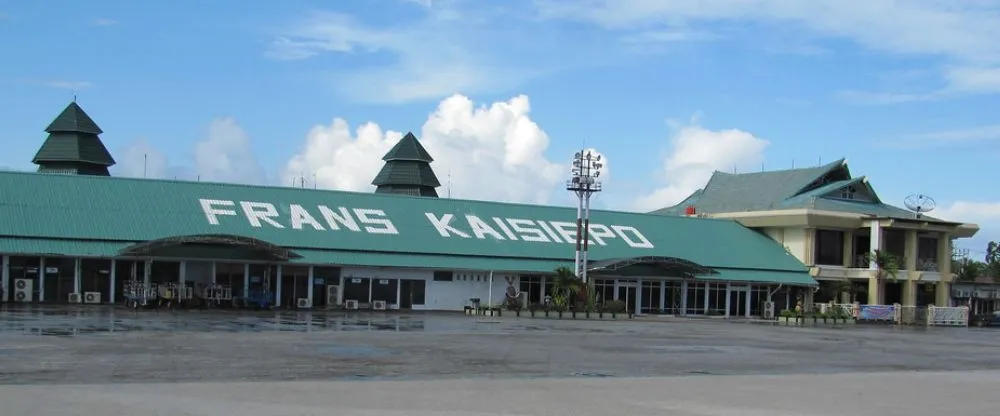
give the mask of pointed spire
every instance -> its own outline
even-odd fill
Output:
[[[76,102],[74,96],[74,101],[69,104],[53,121],[44,131],[48,133],[61,132],[83,133],[98,135],[104,133],[97,125]]]
[[[413,134],[412,132],[408,132],[404,137],[400,139],[395,146],[381,159],[385,161],[404,160],[418,161],[430,163],[434,160]]]
[[[110,176],[108,168],[116,163],[98,136],[103,132],[78,104],[74,101],[67,106],[45,130],[49,135],[36,154],[32,162],[39,166],[39,172],[63,173],[87,175]]]
[[[376,193],[389,193],[416,196],[438,197],[436,189],[441,184],[429,164],[434,160],[412,133],[408,133],[382,158],[386,163],[371,184],[376,186]]]

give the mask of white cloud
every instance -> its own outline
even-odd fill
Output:
[[[963,201],[957,201],[948,206],[940,208],[930,215],[945,220],[957,222],[981,224],[984,223],[1000,223],[1000,202],[985,202]]]
[[[266,182],[266,173],[253,152],[247,133],[236,123],[235,119],[226,117],[213,120],[209,125],[205,137],[195,145],[194,157],[196,173],[201,180],[223,182],[257,184]]]
[[[545,203],[568,175],[569,161],[552,162],[543,155],[549,144],[549,137],[530,117],[529,97],[521,96],[486,106],[478,106],[465,96],[454,95],[441,102],[416,134],[435,161],[432,165],[442,184],[438,191],[441,196],[447,196],[450,181],[451,195],[456,198]],[[308,184],[314,173],[318,187],[360,191],[372,191],[371,182],[383,165],[381,158],[401,136],[401,132],[385,131],[374,123],[364,124],[352,134],[345,120],[335,119],[330,126],[316,126],[309,132],[304,148],[287,163],[281,181],[288,184],[304,175]]]
[[[115,165],[116,175],[131,177],[163,178],[168,177],[168,158],[163,152],[153,146],[146,139],[140,139],[131,143],[121,152],[115,155],[117,164]]]
[[[167,154],[144,139],[135,140],[116,156],[116,173],[123,176],[157,178],[171,178],[232,183],[262,184],[267,182],[267,176],[252,149],[249,137],[233,118],[218,118],[209,123],[205,136],[194,145],[194,166],[188,167],[172,163]]]
[[[1000,233],[996,232],[1000,229],[1000,202],[976,201],[955,201],[949,205],[941,207],[928,214],[934,217],[955,222],[977,224],[981,229],[973,238],[958,240],[957,245],[969,249],[981,255],[988,242],[1000,240]]]
[[[350,55],[351,62],[344,62],[330,77],[341,92],[356,101],[379,103],[397,103],[432,99],[437,100],[458,92],[471,93],[502,90],[540,72],[543,65],[524,66],[516,63],[523,50],[532,49],[530,44],[521,44],[501,58],[492,54],[498,45],[510,45],[519,34],[480,17],[465,15],[451,3],[428,3],[423,16],[405,24],[387,26],[362,23],[351,16],[339,13],[316,13],[284,30],[271,43],[266,53],[269,58],[290,60],[311,58],[323,54]],[[359,64],[369,54],[380,54],[391,57],[392,62],[386,64],[380,56],[378,62],[370,65]]]
[[[771,24],[777,27],[798,27],[818,36],[849,40],[876,51],[900,54],[943,58],[948,67],[941,74],[946,86],[938,91],[911,93],[871,93],[849,91],[842,94],[847,100],[875,104],[887,104],[945,98],[959,94],[1000,92],[1000,41],[1000,5],[993,1],[974,1],[954,2],[935,0],[912,0],[908,1],[882,0],[851,1],[837,0],[716,0],[709,2],[649,0],[585,0],[570,2],[555,0],[535,0],[543,14],[550,17],[575,19],[593,23],[614,31],[641,32],[682,25],[695,28],[709,24],[736,24],[746,22]],[[746,37],[760,43],[759,36]]]
[[[738,129],[710,130],[702,127],[695,121],[687,125],[675,125],[669,152],[659,176],[665,184],[648,195],[635,199],[634,208],[641,211],[648,211],[674,205],[705,185],[714,171],[731,171],[734,167],[746,169],[758,166],[763,162],[765,148],[769,145],[768,141],[756,137],[752,134]]]

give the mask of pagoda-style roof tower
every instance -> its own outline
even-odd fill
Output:
[[[371,184],[376,186],[376,193],[387,193],[431,197],[439,197],[435,189],[441,185],[429,164],[434,160],[411,132],[407,134],[382,158],[386,163]]]
[[[36,154],[32,162],[39,166],[39,172],[102,176],[110,176],[108,168],[116,163],[98,136],[104,132],[97,125],[74,100],[56,118],[45,130],[49,135]]]

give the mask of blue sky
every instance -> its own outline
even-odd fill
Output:
[[[74,96],[106,132],[103,138],[119,162],[116,174],[145,175],[288,184],[303,176],[307,185],[364,191],[380,164],[378,158],[402,132],[415,131],[438,159],[434,166],[456,196],[567,204],[570,197],[560,190],[569,156],[581,146],[596,148],[608,158],[607,190],[597,205],[626,209],[644,209],[672,202],[701,185],[713,169],[746,171],[810,165],[846,156],[854,173],[867,175],[884,200],[901,205],[905,196],[918,191],[933,196],[945,218],[980,223],[985,228],[971,246],[977,251],[986,239],[1000,239],[1000,200],[986,171],[1000,160],[1000,118],[1000,1],[807,1],[511,0],[362,0],[347,2],[296,1],[141,2],[100,0],[62,4],[0,0],[0,55],[0,122],[6,133],[0,166],[29,170],[31,157],[45,136],[42,129]]]

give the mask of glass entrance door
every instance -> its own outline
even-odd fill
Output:
[[[635,311],[636,295],[637,291],[635,286],[631,285],[626,286],[621,284],[618,289],[618,295],[617,300],[624,302],[628,312],[634,313]]]
[[[730,303],[728,311],[728,315],[731,317],[748,317],[749,295],[749,290],[745,287],[730,287]]]

